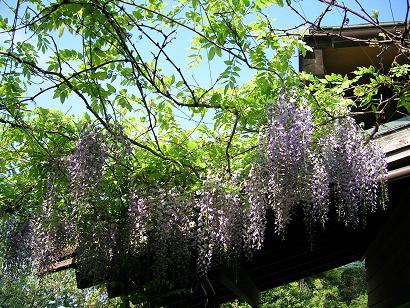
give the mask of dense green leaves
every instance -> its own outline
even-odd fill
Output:
[[[21,277],[17,279],[10,279],[7,277],[2,277],[0,284],[0,305],[3,307],[13,307],[17,308],[24,307],[45,307],[49,308],[60,307],[121,307],[121,299],[109,300],[107,294],[99,288],[92,288],[85,290],[79,290],[76,285],[75,278],[75,274],[73,270],[69,270],[63,272],[51,274],[40,278],[34,275],[29,275]]]
[[[364,268],[360,265],[343,267],[276,288],[261,293],[261,308],[273,307],[277,308],[300,307],[341,307],[362,308],[367,307],[367,300]],[[106,293],[97,287],[85,290],[77,290],[73,270],[63,272],[51,274],[42,278],[31,276],[22,277],[17,280],[3,279],[0,283],[0,305],[11,307],[39,306],[44,307],[92,307],[126,307],[127,299],[122,300],[118,298],[109,300]],[[236,301],[223,304],[224,308],[244,308],[250,306]]]
[[[341,308],[339,307],[363,308],[367,307],[366,280],[365,270],[363,266],[356,264],[346,266],[336,269],[295,282],[263,292],[261,294],[261,308],[273,307],[277,308],[298,307],[310,307],[314,308],[321,307],[328,307]],[[237,302],[225,303],[222,307],[241,308],[250,307],[246,304]]]

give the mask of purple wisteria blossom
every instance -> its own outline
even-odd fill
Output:
[[[224,191],[222,181],[215,177],[209,177],[204,185],[204,190],[201,194],[197,205],[199,212],[197,224],[197,233],[196,237],[198,253],[198,270],[200,275],[205,275],[213,262],[223,259],[236,259],[241,250],[243,238],[243,208],[242,201],[237,193]]]
[[[0,225],[0,239],[3,244],[1,251],[2,253],[2,264],[1,271],[11,277],[17,276],[19,273],[24,272],[30,268],[31,245],[32,233],[32,227],[30,221],[19,220],[16,217],[5,222]]]
[[[264,169],[261,164],[255,164],[251,170],[248,178],[245,183],[245,190],[247,195],[249,206],[245,209],[244,216],[244,228],[243,232],[244,244],[244,250],[250,258],[254,250],[262,249],[265,236],[266,222],[267,196],[267,190],[264,181],[266,178]]]
[[[276,103],[270,105],[268,113],[268,121],[265,134],[261,136],[261,157],[260,162],[263,175],[252,176],[250,182],[263,182],[267,186],[262,190],[266,191],[267,199],[267,206],[273,210],[275,217],[276,232],[282,234],[285,230],[298,206],[304,204],[313,205],[313,211],[309,211],[314,220],[318,219],[323,220],[327,213],[328,201],[328,176],[320,158],[314,150],[312,140],[314,131],[311,110],[302,103],[298,106],[296,101],[283,94]]]
[[[382,152],[373,142],[366,143],[364,135],[357,128],[356,124],[352,118],[347,117],[335,120],[330,129],[328,134],[323,137],[320,141],[320,148],[325,165],[329,173],[330,181],[337,205],[339,217],[346,225],[357,226],[360,222],[360,217],[366,214],[368,210],[372,211],[376,210],[379,199],[379,194],[383,199],[386,195],[382,184],[387,175],[387,170],[386,161]],[[384,202],[382,199],[382,206]]]
[[[78,205],[89,206],[90,197],[91,198],[95,196],[104,173],[104,169],[106,146],[104,145],[103,138],[100,132],[96,130],[84,131],[76,144],[75,150],[68,158],[68,172],[71,196],[73,204]]]
[[[61,186],[58,177],[61,176],[61,170],[49,171],[43,204],[40,209],[36,210],[31,221],[32,233],[31,243],[32,255],[32,265],[34,269],[39,272],[43,272],[53,264],[65,256],[65,254],[72,252],[76,245],[76,230],[74,217],[72,216],[73,212],[66,208],[63,210],[59,209],[60,203],[64,203]]]
[[[283,94],[275,104],[270,105],[268,113],[268,123],[260,137],[260,157],[253,167],[245,186],[249,201],[248,215],[252,214],[249,219],[244,244],[257,249],[261,246],[264,221],[259,217],[264,217],[263,207],[270,208],[274,214],[277,234],[283,234],[297,208],[302,208],[307,221],[320,223],[324,226],[329,212],[331,195],[336,199],[337,213],[346,225],[356,226],[368,211],[374,211],[380,202],[383,206],[387,195],[383,183],[387,174],[386,164],[383,153],[373,142],[366,143],[363,135],[358,129],[353,119],[349,118],[337,119],[327,127],[321,129],[320,136],[314,138],[315,130],[313,123],[311,110],[303,103],[299,103]]]
[[[148,235],[147,230],[149,225],[150,215],[146,201],[142,197],[138,195],[135,189],[131,189],[129,200],[129,204],[127,216],[127,222],[129,226],[130,239],[130,246],[134,254],[138,254],[138,252],[146,246],[148,239]]]
[[[159,291],[167,286],[169,277],[174,276],[173,283],[176,283],[178,279],[184,279],[191,262],[194,243],[194,234],[196,230],[194,220],[195,202],[190,198],[182,198],[180,194],[173,190],[166,190],[160,187],[154,194],[138,193],[132,188],[129,200],[129,209],[127,215],[127,222],[129,230],[129,244],[131,256],[137,258],[147,253],[152,257],[152,263],[150,268],[151,272],[153,287]]]

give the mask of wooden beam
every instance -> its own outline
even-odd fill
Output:
[[[410,176],[410,166],[406,166],[392,171],[389,171],[388,176],[388,182],[400,180]]]
[[[321,49],[314,49],[313,52],[307,53],[305,58],[301,57],[301,64],[300,69],[304,71],[312,73],[317,76],[323,76],[325,73],[325,69],[323,59],[323,50]]]
[[[261,293],[253,281],[242,267],[235,269],[225,269],[221,270],[220,275],[220,279],[223,285],[224,285],[232,292],[238,297],[246,301],[250,305],[254,308],[259,307],[260,298],[259,294]]]
[[[73,262],[73,258],[68,258],[61,261],[58,261],[47,266],[47,267],[40,270],[35,271],[34,273],[39,276],[52,273],[61,271],[66,269],[73,268],[74,266]]]
[[[397,151],[403,148],[410,147],[410,127],[406,127],[401,129],[396,132],[390,132],[376,139],[376,141],[381,147],[383,151],[383,152],[387,153]]]

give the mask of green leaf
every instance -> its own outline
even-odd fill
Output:
[[[216,50],[216,49],[215,47],[211,47],[208,52],[208,60],[210,61],[214,58]]]
[[[64,24],[62,24],[59,29],[59,31],[58,36],[61,37],[63,36],[65,28]]]
[[[400,96],[398,103],[398,107],[402,107],[405,108],[408,113],[410,113],[410,92],[407,92]]]
[[[68,92],[64,91],[60,93],[60,102],[63,104],[65,101],[67,97],[67,93]]]
[[[143,15],[140,11],[140,9],[135,9],[137,10],[134,10],[132,14],[133,14],[134,17],[138,20],[143,19]]]
[[[115,93],[116,92],[116,88],[110,84],[107,83],[107,88],[110,93]]]
[[[373,19],[378,20],[379,16],[379,10],[375,9],[373,9],[372,12],[372,18],[375,18]]]

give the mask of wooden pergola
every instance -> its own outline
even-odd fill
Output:
[[[310,72],[318,76],[334,73],[343,74],[348,74],[360,67],[367,67],[371,65],[383,72],[387,72],[394,60],[395,61],[402,64],[408,61],[404,56],[398,54],[398,47],[393,44],[382,46],[376,43],[385,39],[384,34],[381,29],[369,24],[361,24],[357,25],[344,26],[342,29],[339,27],[323,27],[321,31],[312,29],[308,29],[303,39],[305,43],[313,49],[312,52],[308,52],[305,56],[299,54],[299,70]],[[405,29],[405,24],[402,22],[395,23],[391,22],[381,23],[378,25],[385,30],[397,34],[401,34]]]

